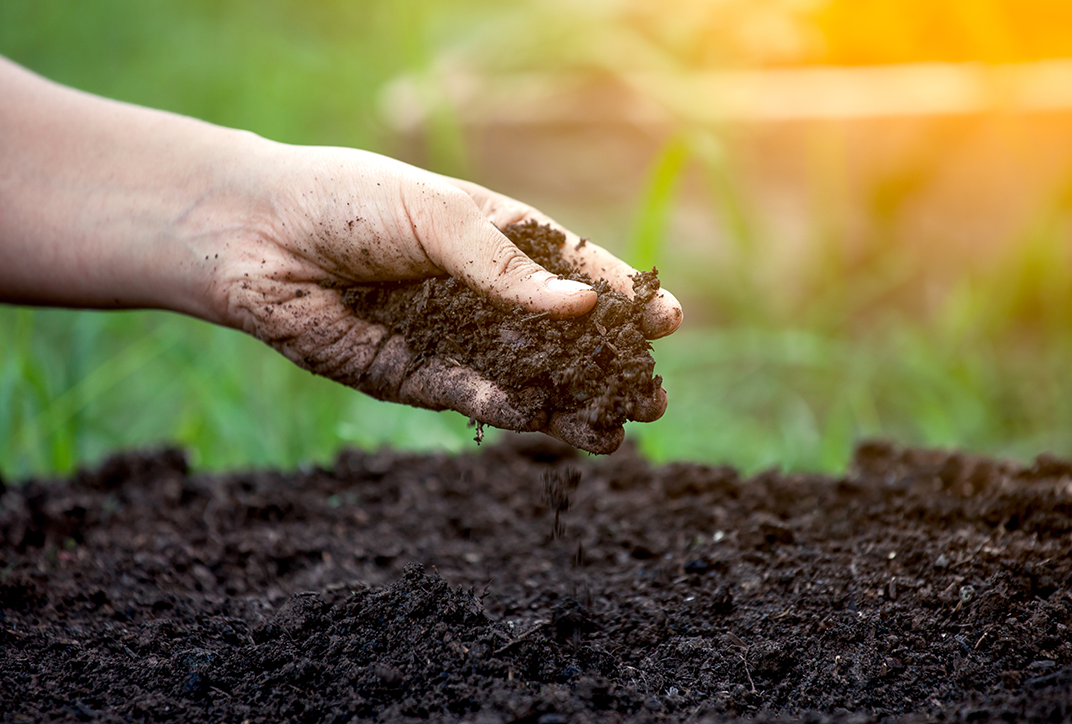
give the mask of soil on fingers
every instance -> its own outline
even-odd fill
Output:
[[[348,289],[343,299],[361,318],[380,324],[403,336],[417,366],[434,357],[472,368],[509,394],[516,409],[527,419],[547,418],[553,413],[581,413],[584,421],[597,430],[610,430],[625,424],[637,406],[653,399],[662,379],[654,374],[655,362],[641,328],[642,310],[660,288],[656,272],[640,272],[633,278],[634,298],[612,291],[605,280],[595,280],[570,265],[561,254],[566,235],[548,226],[531,221],[506,227],[501,231],[535,262],[562,277],[592,284],[599,296],[594,310],[578,318],[554,320],[547,314],[535,314],[519,306],[505,307],[494,303],[451,276],[407,282],[356,286]]]

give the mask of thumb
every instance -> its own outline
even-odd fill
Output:
[[[583,283],[558,277],[537,264],[506,237],[486,218],[469,195],[451,188],[448,194],[450,201],[439,211],[450,220],[446,224],[439,219],[427,225],[414,224],[414,228],[425,251],[434,262],[448,273],[463,280],[472,288],[498,300],[520,305],[536,313],[548,313],[555,318],[576,316],[592,310],[598,296],[592,287]]]

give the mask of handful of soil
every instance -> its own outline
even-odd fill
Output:
[[[599,296],[593,311],[579,317],[552,321],[548,314],[535,314],[519,306],[501,307],[452,277],[439,277],[416,281],[354,286],[347,291],[343,301],[362,318],[382,325],[403,336],[417,366],[434,356],[464,365],[482,374],[509,395],[515,407],[530,420],[542,412],[576,413],[596,430],[609,430],[625,424],[636,405],[653,397],[661,384],[661,377],[653,375],[655,362],[640,327],[641,311],[661,288],[655,270],[633,276],[634,300],[612,290],[606,280],[594,279],[570,264],[560,253],[566,238],[562,232],[531,220],[502,228],[502,232],[533,260],[556,275],[592,285]]]

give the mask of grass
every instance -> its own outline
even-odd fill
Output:
[[[421,412],[379,402],[298,369],[260,343],[244,335],[174,315],[153,312],[101,313],[0,308],[0,329],[15,345],[5,347],[0,385],[0,453],[5,473],[18,477],[32,473],[68,471],[80,461],[95,460],[116,449],[170,441],[190,448],[198,466],[215,469],[255,465],[283,465],[328,461],[341,444],[350,443],[370,447],[393,445],[416,449],[459,451],[473,435],[463,417],[449,413]]]
[[[791,284],[771,276],[778,243],[745,198],[721,139],[712,129],[683,129],[657,154],[638,200],[626,255],[641,268],[657,264],[690,304],[689,317],[716,320],[718,325],[689,327],[654,346],[672,405],[659,424],[630,426],[630,433],[655,460],[690,459],[759,468],[840,470],[858,439],[882,434],[909,444],[954,446],[1025,459],[1043,450],[1072,455],[1072,282],[1066,241],[1072,191],[1040,203],[1040,211],[997,268],[962,274],[940,307],[922,315],[895,300],[912,292],[921,264],[885,242],[882,224],[911,193],[911,179],[892,179],[868,211],[876,229],[867,255],[849,257],[836,220],[842,213],[838,150],[818,140],[813,158],[811,251]],[[188,319],[156,312],[101,313],[0,308],[0,472],[10,478],[64,472],[118,449],[169,441],[189,448],[199,468],[296,465],[327,462],[342,444],[456,451],[476,448],[464,417],[383,404],[297,369],[253,339]],[[499,13],[490,2],[326,2],[309,5],[281,0],[206,2],[107,0],[85,3],[41,1],[0,3],[0,52],[59,81],[105,95],[181,112],[292,142],[352,145],[390,153],[395,142],[375,112],[381,87],[401,72],[424,77],[432,93],[446,52],[485,41],[488,28],[523,26],[524,10]],[[698,257],[664,268],[675,212],[689,174],[698,173],[729,249],[717,265]],[[470,165],[463,137],[448,106],[435,114],[427,138],[429,165],[439,171],[464,174]]]
[[[732,462],[750,470],[773,467],[795,470],[842,470],[858,440],[882,435],[906,444],[962,448],[1026,461],[1045,449],[1067,454],[1072,448],[1072,385],[1066,372],[1072,351],[1069,347],[1027,348],[1012,356],[984,342],[953,343],[908,324],[898,324],[862,340],[796,328],[737,327],[721,330],[689,330],[657,343],[657,359],[672,401],[664,420],[638,430],[643,450],[657,460],[686,459]]]
[[[718,261],[690,257],[674,268],[682,277],[692,272],[708,280],[693,286],[693,309],[718,311],[720,326],[685,330],[654,345],[672,404],[659,424],[638,427],[635,434],[645,452],[656,460],[687,459],[731,462],[746,469],[842,470],[858,440],[882,435],[910,445],[956,447],[1025,461],[1042,451],[1072,454],[1072,381],[1067,372],[1072,359],[1072,262],[1066,234],[1072,223],[1072,182],[1057,190],[994,266],[956,268],[949,292],[934,309],[922,314],[910,300],[925,293],[920,286],[937,273],[926,258],[914,257],[889,240],[889,227],[918,180],[895,174],[877,188],[869,213],[871,233],[861,249],[850,252],[838,224],[845,195],[838,149],[820,135],[812,153],[813,237],[802,266],[781,279],[770,270],[782,240],[764,231],[761,217],[744,202],[721,142],[712,132],[694,128],[672,137],[653,161],[628,256],[639,267],[671,256],[669,218],[689,170],[699,170],[709,205],[718,209],[728,254]]]

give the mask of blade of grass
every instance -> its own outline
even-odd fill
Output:
[[[683,134],[677,134],[668,141],[654,162],[645,191],[641,198],[639,210],[627,257],[630,263],[637,269],[650,269],[659,258],[672,208],[675,194],[682,174],[692,153],[687,137]]]
[[[108,390],[121,383],[178,340],[163,341],[154,334],[136,341],[96,368],[79,381],[39,410],[23,429],[18,437],[20,445],[31,444],[34,439],[41,440],[50,438],[63,428],[66,424]],[[72,449],[69,456],[56,457],[52,462],[60,469],[65,469],[74,462]]]

